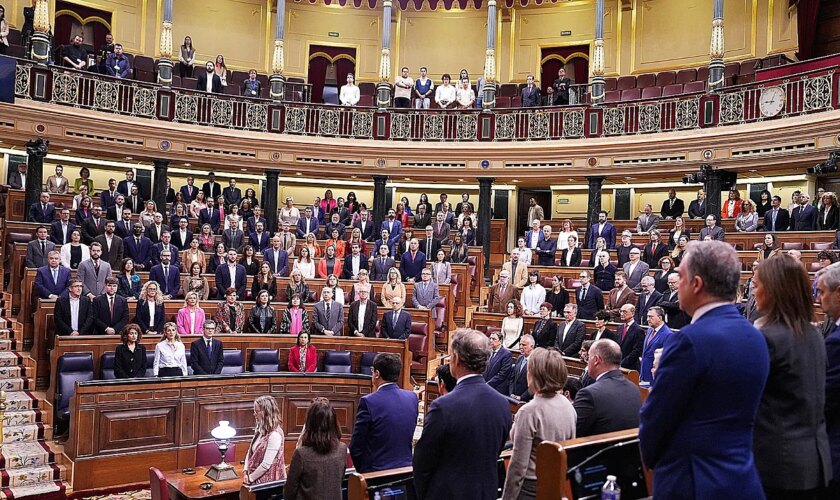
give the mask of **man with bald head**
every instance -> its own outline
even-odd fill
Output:
[[[666,341],[650,393],[641,411],[639,433],[641,451],[645,464],[654,470],[654,489],[659,498],[683,498],[689,491],[692,498],[764,498],[764,492],[755,466],[753,452],[753,429],[769,371],[769,354],[763,335],[744,318],[733,304],[737,294],[742,266],[736,251],[723,241],[690,242],[678,269],[680,307],[693,317],[691,323]]]

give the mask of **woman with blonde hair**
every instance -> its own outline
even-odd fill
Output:
[[[367,255],[367,246],[366,242],[362,239],[362,235],[361,231],[357,226],[352,229],[351,235],[348,241],[347,240],[346,248],[352,249],[353,244],[358,244],[360,247],[361,254]]]
[[[365,291],[371,294],[372,290],[372,285],[370,282],[368,270],[362,269],[361,268],[357,276],[358,281],[353,284],[353,301],[360,300],[360,292]]]
[[[144,335],[157,335],[161,330],[164,324],[166,315],[163,296],[156,281],[148,281],[143,286],[140,293],[140,297],[137,302],[135,318]]]
[[[528,358],[526,375],[529,392],[535,395],[533,399],[518,410],[510,435],[513,442],[512,453],[503,490],[503,500],[536,499],[536,449],[542,441],[560,442],[576,437],[576,414],[572,405],[562,392],[568,376],[568,372],[561,353],[554,349],[536,348]]]
[[[153,375],[156,377],[161,377],[184,376],[188,375],[188,371],[186,362],[185,347],[181,341],[178,333],[176,324],[172,322],[167,322],[163,327],[163,336],[160,342],[156,345],[153,366]]]
[[[255,422],[254,435],[246,455],[244,465],[243,483],[247,485],[264,483],[282,480],[286,478],[284,459],[284,445],[285,441],[282,426],[282,415],[274,397],[267,395],[262,395],[254,401],[254,412]]]
[[[309,250],[309,254],[312,259],[316,258],[321,256],[321,249],[317,242],[316,237],[314,233],[308,233],[305,237],[305,241],[303,246],[301,248],[299,253],[302,257],[301,251],[305,248]]]
[[[177,314],[176,323],[179,335],[202,335],[204,332],[204,324],[206,317],[205,312],[198,304],[198,296],[194,290],[186,293],[184,305]]]
[[[305,278],[299,269],[294,269],[290,274],[290,279],[286,289],[286,296],[290,299],[295,294],[299,294],[303,303],[308,302],[309,288],[305,281]]]
[[[381,297],[382,305],[390,309],[392,304],[392,300],[396,297],[400,297],[402,299],[402,303],[405,303],[406,297],[406,290],[404,285],[401,281],[400,274],[396,267],[392,267],[388,272],[387,276],[387,280],[382,287]]]
[[[755,210],[755,206],[751,200],[747,199],[741,203],[741,210],[736,219],[736,231],[741,232],[752,232],[756,230],[758,223],[758,216]]]

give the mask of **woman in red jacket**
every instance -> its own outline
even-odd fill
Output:
[[[300,332],[297,337],[297,344],[291,348],[288,361],[289,372],[315,372],[317,367],[317,352],[315,347],[309,343],[309,334],[305,332]]]

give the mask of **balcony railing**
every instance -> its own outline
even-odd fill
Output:
[[[613,103],[596,106],[581,104],[571,106],[483,110],[433,110],[377,109],[369,107],[347,107],[296,102],[278,102],[170,88],[148,83],[115,79],[91,73],[68,71],[63,68],[38,66],[26,61],[18,61],[14,88],[16,97],[116,114],[216,127],[298,135],[383,140],[444,142],[561,140],[660,133],[756,122],[838,109],[838,74],[836,66],[773,80],[726,88],[714,93],[695,93],[655,99]],[[773,117],[763,115],[760,106],[763,93],[770,87],[779,87],[783,96],[782,110]]]

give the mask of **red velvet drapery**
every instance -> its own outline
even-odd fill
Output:
[[[799,49],[797,55],[799,60],[809,59],[815,56],[815,48],[817,19],[820,7],[820,0],[791,0],[791,5],[797,4],[797,25]]]
[[[93,39],[85,39],[83,44],[92,46],[95,50],[99,47],[105,44],[105,36],[110,31],[108,26],[102,23],[99,19],[104,20],[108,25],[112,25],[112,16],[110,12],[61,1],[56,2],[56,12],[67,11],[73,12],[80,18],[85,21],[84,25],[93,27]],[[64,45],[70,43],[70,37],[76,35],[73,31],[74,24],[81,24],[77,18],[69,14],[57,15],[55,22],[54,35],[57,45]]]
[[[337,86],[340,87],[345,84],[347,73],[355,73],[356,52],[355,48],[343,47],[337,47],[317,45],[311,45],[309,51],[308,83],[312,84],[311,97],[311,102],[318,103],[322,102],[326,74],[328,65],[333,61],[336,66],[336,72]]]
[[[561,66],[566,67],[567,74],[572,80],[573,84],[583,84],[588,83],[588,77],[589,70],[588,65],[589,45],[579,45],[577,46],[555,47],[543,48],[541,52],[540,85],[544,94],[551,85],[557,78],[558,71]]]

